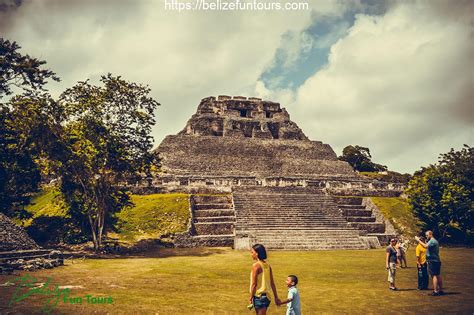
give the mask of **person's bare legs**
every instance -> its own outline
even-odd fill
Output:
[[[436,293],[440,292],[439,291],[439,289],[438,276],[434,275],[432,276],[433,286],[433,291]]]
[[[266,315],[267,311],[267,308],[261,308],[263,309],[259,309],[257,312],[257,315]]]
[[[443,284],[441,275],[439,275],[437,276],[438,284],[438,292],[442,292],[443,290]]]
[[[402,259],[405,265],[405,268],[407,268],[406,254],[405,256],[405,253],[402,257]]]

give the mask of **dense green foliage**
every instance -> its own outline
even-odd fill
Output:
[[[153,157],[151,151],[153,139],[150,135],[154,121],[154,110],[159,104],[149,95],[150,91],[148,87],[129,82],[110,74],[101,78],[102,86],[95,86],[86,81],[82,82],[67,90],[60,96],[59,104],[63,110],[65,123],[62,130],[61,143],[66,152],[61,158],[61,190],[75,217],[82,217],[89,222],[95,249],[100,248],[105,226],[112,223],[113,213],[130,204],[126,186],[117,184],[148,173]]]
[[[383,165],[377,164],[371,161],[372,156],[371,156],[369,148],[363,147],[356,145],[355,146],[349,145],[344,148],[343,151],[342,156],[339,156],[338,159],[344,161],[348,162],[356,171],[367,172],[386,171],[387,167]]]
[[[406,192],[416,215],[423,224],[424,229],[432,229],[439,238],[452,242],[473,243],[474,239],[474,209],[473,205],[474,189],[474,149],[466,145],[461,151],[452,151],[441,155],[438,163],[422,169],[415,173]]]
[[[37,191],[41,178],[41,164],[45,162],[45,156],[51,134],[49,125],[54,123],[56,117],[50,97],[46,94],[41,94],[48,79],[59,80],[51,70],[41,68],[46,62],[18,53],[19,47],[16,43],[0,38],[0,99],[13,93],[12,87],[25,94],[15,96],[6,103],[0,103],[0,211],[14,217],[21,217],[25,215],[23,208],[29,201],[31,194]]]
[[[46,62],[18,53],[19,45],[0,38],[0,99],[15,92],[15,87],[23,93],[0,105],[0,211],[21,219],[26,213],[23,208],[38,189],[40,182],[58,178],[64,199],[69,207],[70,223],[83,232],[84,222],[88,223],[95,248],[100,248],[102,236],[107,225],[113,223],[113,213],[130,204],[126,186],[118,184],[149,174],[154,157],[151,152],[152,144],[151,129],[154,124],[154,110],[159,104],[152,98],[148,87],[123,80],[110,74],[101,77],[102,86],[94,86],[87,81],[81,82],[63,92],[56,101],[46,91],[44,87],[48,79],[59,80],[52,71],[41,68]]]
[[[21,55],[18,51],[21,47],[15,42],[13,42],[0,37],[0,99],[5,95],[9,95],[13,93],[12,86],[21,89],[29,94],[37,90],[44,90],[44,86],[49,78],[59,82],[59,78],[50,70],[41,68],[47,62],[45,61],[39,60],[28,55]]]

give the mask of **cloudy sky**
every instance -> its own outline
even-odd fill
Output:
[[[61,77],[61,82],[48,84],[53,96],[81,80],[90,79],[95,82],[103,74],[110,72],[132,81],[148,84],[154,96],[162,105],[157,111],[157,125],[154,130],[156,145],[164,136],[181,131],[203,97],[221,94],[255,96],[279,102],[288,110],[292,118],[312,140],[320,140],[331,145],[339,156],[346,145],[355,144],[369,147],[375,162],[381,163],[396,171],[411,172],[436,161],[439,154],[466,144],[473,145],[473,75],[474,71],[473,12],[474,1],[466,0],[387,1],[367,0],[352,1],[308,0],[310,10],[290,11],[174,11],[165,9],[164,0],[112,0],[104,1],[82,0],[0,0],[0,36],[18,42],[22,47],[21,51],[47,61],[49,67]]]

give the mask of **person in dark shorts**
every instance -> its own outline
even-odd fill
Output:
[[[275,299],[275,302],[278,306],[280,303],[273,277],[272,269],[270,265],[267,261],[267,254],[264,246],[260,244],[255,244],[251,249],[251,253],[252,257],[256,262],[253,264],[250,276],[250,302],[249,309],[254,308],[257,315],[265,315],[270,304],[270,291],[272,291]]]
[[[395,285],[395,279],[397,263],[397,251],[395,247],[397,243],[397,239],[392,239],[390,240],[390,244],[386,249],[386,268],[388,272],[388,276],[389,288],[391,290],[397,290],[396,286]]]
[[[433,232],[429,230],[425,234],[426,238],[428,241],[427,243],[423,242],[419,237],[414,237],[419,243],[421,245],[427,249],[426,253],[426,257],[428,268],[428,273],[431,275],[433,284],[433,293],[430,295],[436,296],[444,294],[443,289],[443,284],[441,274],[441,261],[439,255],[439,244],[437,240],[433,237]]]

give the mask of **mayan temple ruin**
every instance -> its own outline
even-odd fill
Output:
[[[370,196],[395,196],[400,194],[403,188],[400,184],[379,182],[358,175],[347,162],[339,161],[332,147],[319,141],[310,140],[290,117],[287,111],[277,103],[256,98],[220,96],[203,98],[197,110],[180,133],[166,137],[155,151],[161,159],[162,173],[138,185],[141,193],[181,191],[190,193],[191,219],[188,232],[178,237],[177,242],[179,246],[233,246],[237,248],[248,248],[252,243],[259,242],[265,244],[268,248],[305,250],[320,249],[362,249],[379,246],[396,232],[371,201]]]

